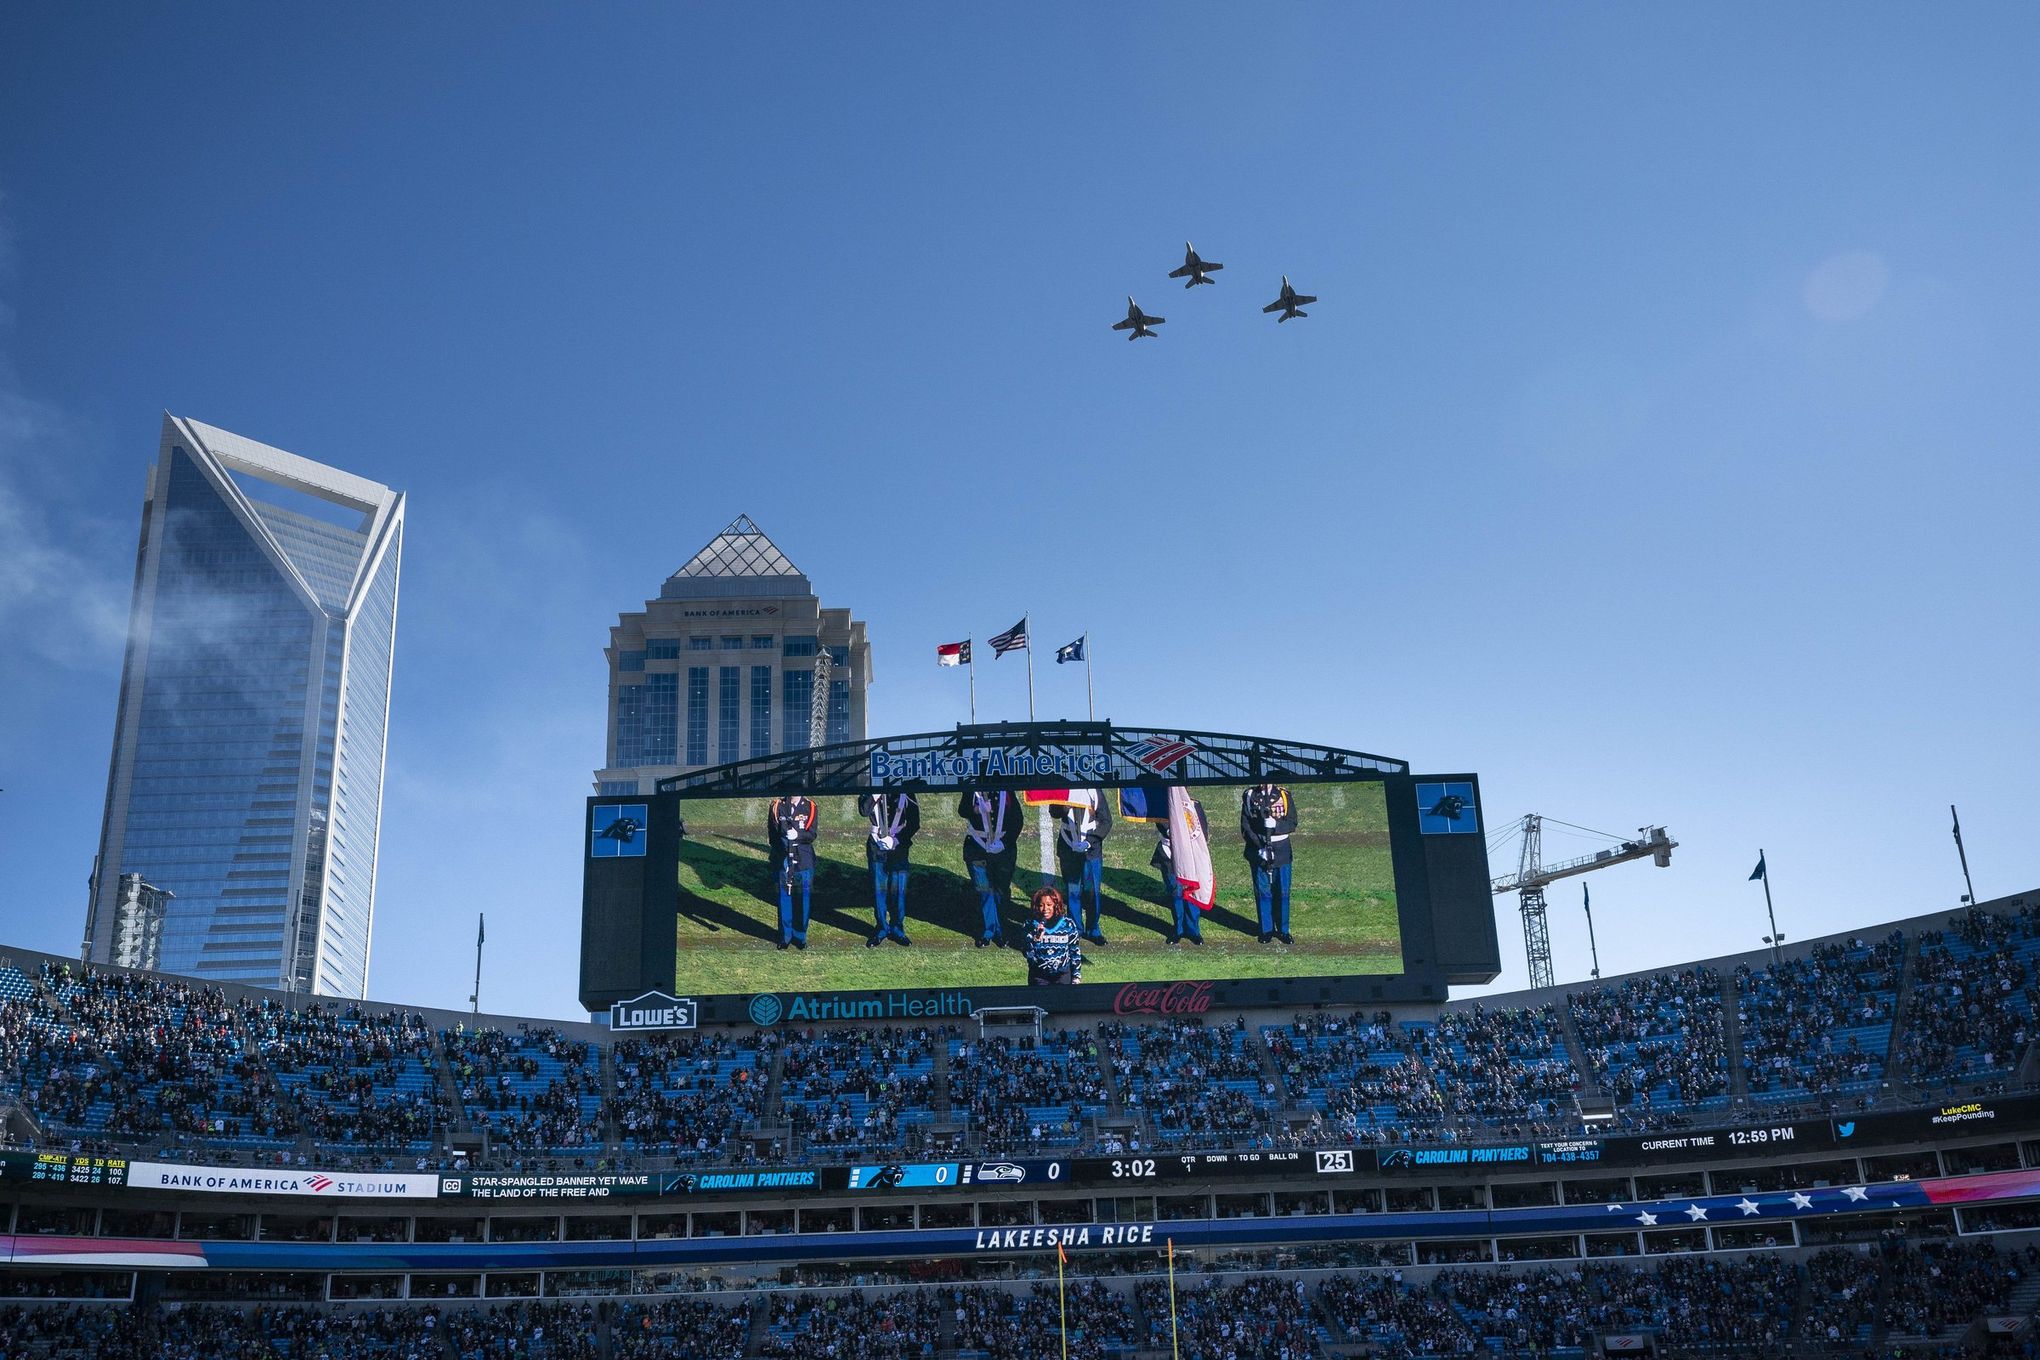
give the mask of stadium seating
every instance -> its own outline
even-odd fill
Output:
[[[934,1116],[934,1045],[950,1036],[923,1028],[895,1031],[852,1028],[787,1032],[777,1036],[781,1059],[781,1112],[791,1119],[807,1146],[852,1149],[913,1147]]]
[[[1039,1041],[997,1037],[971,1042],[957,1037],[949,1040],[948,1080],[952,1110],[965,1117],[987,1148],[1018,1150],[1034,1147],[1068,1147],[1083,1141],[1093,1114],[1104,1111],[1108,1099],[1096,1041],[1089,1034],[1064,1030],[1045,1035]]]
[[[1399,1013],[1320,1008],[1283,1022],[1191,1017],[1101,1021],[1022,1038],[983,1037],[973,1027],[728,1031],[605,1038],[592,1029],[491,1019],[434,1021],[401,1008],[314,1000],[39,960],[0,963],[0,1103],[19,1103],[51,1147],[138,1152],[171,1159],[376,1167],[589,1165],[710,1166],[943,1145],[991,1156],[1039,1149],[1180,1150],[1440,1141],[1580,1131],[1575,1095],[1612,1101],[1619,1127],[1650,1129],[1769,1117],[1790,1108],[1853,1109],[2010,1085],[2033,1044],[2040,963],[2040,910],[1933,918],[1869,941],[1852,937],[1802,946],[1782,959],[1686,967],[1580,987],[1525,1007],[1479,1000]]]

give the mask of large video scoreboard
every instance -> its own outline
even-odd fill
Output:
[[[585,811],[582,1000],[590,1008],[759,1024],[954,1018],[991,1006],[1168,1014],[1228,1006],[1444,1000],[1449,984],[1488,981],[1500,970],[1478,778],[1470,773],[1415,775],[1402,760],[1270,739],[1085,724],[993,724],[761,758],[665,781],[657,793],[590,798]],[[1067,898],[1083,954],[1074,985],[1046,985],[1031,967],[1029,895],[1046,883]],[[891,923],[878,913],[870,861],[881,838],[904,867],[904,915]],[[799,856],[781,855],[783,810],[795,805],[806,828]]]

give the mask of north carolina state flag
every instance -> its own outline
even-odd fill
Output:
[[[1184,896],[1202,911],[1211,911],[1215,904],[1215,878],[1211,854],[1201,809],[1181,785],[1171,785],[1168,790],[1168,803],[1173,872]]]
[[[971,661],[971,643],[968,640],[954,643],[938,644],[938,666],[955,666],[967,664]]]

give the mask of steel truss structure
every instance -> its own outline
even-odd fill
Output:
[[[745,797],[797,792],[818,797],[901,789],[931,791],[985,788],[1108,787],[1161,783],[1193,786],[1278,780],[1292,782],[1361,782],[1409,774],[1406,761],[1369,753],[1248,735],[1119,727],[1107,722],[1053,722],[959,725],[953,730],[868,739],[748,759],[661,780],[657,792],[692,799]]]

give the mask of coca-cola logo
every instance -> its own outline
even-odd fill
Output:
[[[1213,1003],[1213,985],[1209,980],[1166,984],[1129,983],[1122,987],[1115,997],[1113,1008],[1114,1014],[1197,1015],[1207,1012]]]

